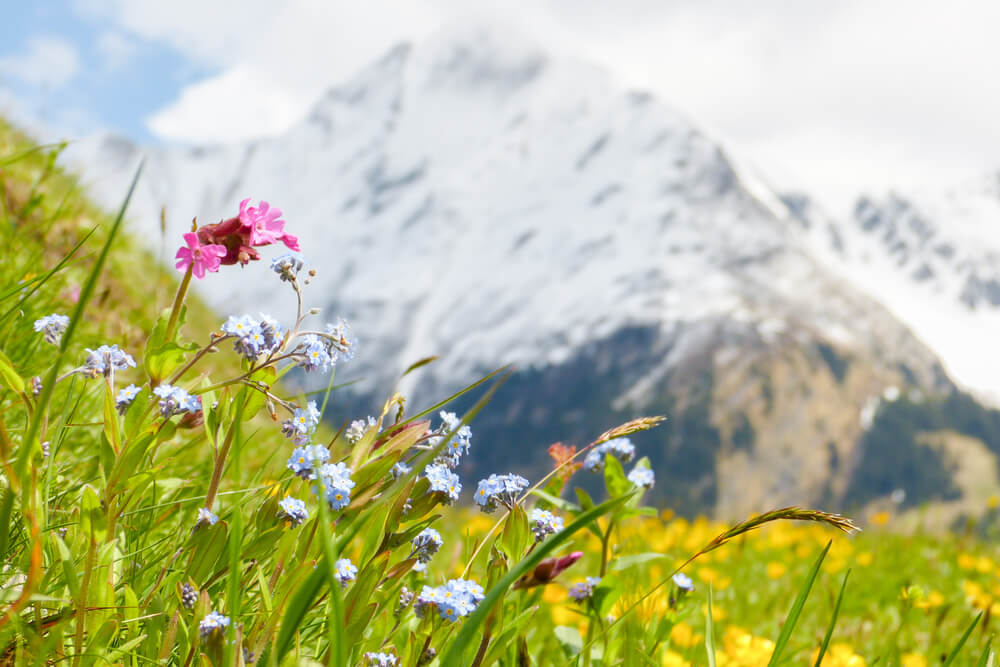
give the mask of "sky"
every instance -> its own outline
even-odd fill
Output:
[[[368,0],[363,3],[322,0],[52,0],[6,4],[0,30],[0,112],[44,138],[78,138],[99,130],[117,131],[141,142],[189,144],[231,142],[280,133],[301,118],[321,94],[404,40],[419,44],[468,21],[487,22],[526,34],[557,56],[587,60],[607,68],[629,86],[645,88],[684,113],[779,190],[803,189],[833,207],[845,206],[858,194],[896,188],[943,187],[1000,170],[1000,90],[995,69],[1000,61],[1000,3],[988,1],[862,0],[760,0],[750,3],[733,0],[540,0],[518,3],[495,0]]]

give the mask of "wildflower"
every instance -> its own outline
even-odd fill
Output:
[[[654,487],[655,477],[653,472],[648,466],[638,465],[628,474],[627,479],[634,485],[648,489]]]
[[[167,384],[162,384],[153,389],[153,393],[160,398],[159,404],[161,415],[167,419],[176,414],[181,414],[187,412],[193,413],[198,412],[201,408],[200,398],[189,394],[184,389]]]
[[[299,272],[303,267],[304,263],[304,259],[300,255],[291,253],[286,253],[272,259],[270,268],[279,276],[282,281],[292,281],[296,279]]]
[[[491,474],[489,478],[480,481],[475,496],[475,501],[483,512],[492,513],[501,504],[509,509],[513,507],[516,502],[518,494],[529,486],[528,480],[518,475],[511,473],[510,474],[500,475]]]
[[[377,427],[377,419],[369,415],[366,420],[354,420],[345,431],[345,437],[350,443],[355,444],[362,438],[369,428]]]
[[[580,602],[588,599],[593,596],[593,588],[600,584],[601,579],[597,577],[587,577],[585,581],[574,584],[569,591],[569,597],[575,601]]]
[[[251,198],[246,198],[240,202],[238,218],[245,231],[249,231],[249,237],[250,245],[255,246],[268,245],[282,240],[288,248],[295,251],[299,250],[297,239],[293,236],[284,234],[285,221],[281,219],[281,210],[272,207],[265,201],[260,201],[258,207],[248,206]]]
[[[326,499],[331,509],[338,510],[347,506],[350,502],[350,492],[356,483],[350,478],[351,470],[343,463],[332,464],[326,463],[318,471],[323,484]]]
[[[561,531],[564,527],[564,523],[562,518],[555,515],[550,511],[534,508],[530,517],[532,531],[537,542],[543,541],[546,536]]]
[[[286,465],[295,474],[299,477],[305,480],[316,479],[316,471],[320,466],[328,461],[330,456],[329,450],[324,445],[310,445],[297,447],[293,452]]]
[[[65,331],[69,323],[69,317],[64,315],[56,314],[50,314],[35,321],[33,327],[36,332],[44,332],[44,340],[50,344],[57,345],[60,343],[62,335]]]
[[[300,364],[307,372],[318,369],[326,371],[335,363],[336,358],[331,356],[327,344],[318,336],[311,334],[302,337],[302,339],[297,347],[300,360]]]
[[[399,617],[403,611],[411,605],[415,597],[412,591],[405,587],[402,587],[397,605],[394,611],[394,616]]]
[[[221,327],[222,331],[230,335],[238,338],[242,338],[258,325],[249,315],[244,315],[239,317],[235,316],[230,316],[227,320]]]
[[[176,267],[179,271],[187,271],[189,267],[196,278],[201,279],[205,277],[206,271],[215,272],[219,270],[222,258],[226,255],[227,250],[225,246],[212,243],[202,246],[198,233],[190,232],[183,235],[187,247],[181,247],[174,256],[177,260]]]
[[[473,581],[461,579],[454,579],[439,587],[424,586],[416,601],[414,608],[418,616],[422,618],[429,607],[435,607],[443,619],[450,621],[469,615],[484,598],[482,587]]]
[[[346,587],[347,583],[355,579],[359,569],[347,558],[342,558],[336,561],[334,575],[342,587]]]
[[[215,611],[212,611],[204,617],[199,626],[199,633],[203,641],[212,637],[222,635],[231,622],[229,618]]]
[[[341,319],[335,324],[326,324],[326,330],[331,349],[329,353],[331,357],[335,359],[339,357],[345,361],[349,361],[353,358],[357,341],[345,319]]]
[[[288,437],[303,436],[307,436],[314,432],[320,420],[320,412],[316,407],[315,401],[310,401],[305,408],[296,408],[293,413],[293,416],[282,424],[282,432]]]
[[[679,573],[674,574],[672,578],[673,583],[681,590],[687,592],[694,592],[694,585],[692,579],[684,573],[677,572]]]
[[[398,658],[388,653],[382,653],[366,652],[364,657],[369,667],[395,667],[397,664]]]
[[[50,454],[50,445],[51,445],[50,441],[46,440],[40,444],[41,449],[43,458],[48,458]]]
[[[308,519],[308,512],[304,501],[289,497],[279,501],[279,516],[297,526],[301,524]]]
[[[534,571],[529,575],[525,575],[515,583],[514,588],[517,589],[528,588],[540,585],[544,585],[552,581],[560,574],[578,561],[583,555],[583,551],[576,551],[562,557],[545,559],[535,567]]]
[[[141,390],[141,388],[135,385],[132,384],[118,391],[115,402],[117,411],[123,416],[138,394]]]
[[[428,563],[444,543],[439,532],[432,528],[427,527],[412,540],[413,548],[409,557],[416,557],[420,563]]]
[[[87,356],[83,370],[92,377],[99,375],[108,376],[114,370],[125,370],[130,367],[134,368],[136,364],[133,358],[115,345],[101,345],[96,350],[86,349]]]
[[[198,600],[198,591],[191,586],[187,581],[182,585],[181,592],[181,604],[187,609],[192,609]]]
[[[391,473],[394,479],[396,479],[409,473],[412,471],[412,468],[403,462],[401,461],[394,464],[391,470]]]
[[[33,396],[39,396],[42,390],[43,386],[42,381],[40,376],[34,376],[31,380],[31,390]]]
[[[443,494],[447,503],[458,500],[462,486],[459,477],[445,466],[438,464],[432,464],[425,468],[424,474],[430,484],[430,492],[438,492]]]
[[[603,470],[605,457],[609,453],[614,455],[623,462],[627,462],[631,461],[635,454],[635,448],[629,439],[624,437],[610,440],[601,444],[590,451],[584,459],[584,467],[593,472],[597,472]]]
[[[462,425],[460,420],[453,412],[441,411],[440,415],[442,419],[442,426],[437,430],[440,434],[429,439],[429,444],[433,447],[438,446],[447,433],[453,433],[452,439],[450,440],[446,449],[436,460],[437,463],[453,468],[459,464],[463,454],[469,454],[471,442],[471,428],[467,425]]]
[[[211,512],[208,508],[203,507],[198,509],[198,514],[196,523],[196,527],[204,525],[212,526],[219,520],[217,516]]]
[[[261,313],[259,326],[263,337],[262,351],[273,354],[280,349],[285,333],[284,328],[273,318],[268,315]]]

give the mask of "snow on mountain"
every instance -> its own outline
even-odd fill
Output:
[[[802,196],[790,195],[785,200],[802,225],[815,253],[831,268],[886,306],[940,356],[953,379],[993,403],[1000,403],[1000,355],[993,352],[1000,333],[1000,173],[941,192],[892,193],[879,197],[867,196],[859,198],[849,219],[835,221]]]
[[[514,397],[503,414],[540,424],[525,444],[541,448],[550,422],[583,439],[581,423],[598,432],[616,415],[664,405],[709,421],[710,458],[683,480],[697,501],[740,512],[748,502],[805,502],[847,487],[863,407],[890,385],[907,383],[927,390],[948,385],[931,353],[883,308],[847,283],[813,254],[831,259],[831,246],[793,232],[794,211],[756,179],[734,167],[723,149],[677,112],[648,94],[625,89],[610,74],[589,65],[552,57],[530,42],[488,30],[472,29],[442,35],[418,47],[400,46],[347,83],[329,90],[305,119],[282,136],[233,146],[147,149],[110,135],[74,150],[94,194],[115,207],[141,157],[148,163],[131,211],[131,231],[159,247],[159,207],[166,205],[168,255],[196,215],[203,224],[233,215],[242,197],[264,198],[281,209],[317,273],[306,298],[324,307],[323,317],[347,316],[362,341],[348,377],[365,377],[362,391],[387,392],[406,365],[429,354],[442,355],[420,380],[437,398],[508,362],[549,392]],[[197,287],[222,314],[264,310],[288,319],[294,312],[293,294],[261,263],[212,275]],[[685,431],[678,426],[657,458],[683,469]],[[724,492],[713,481],[723,472],[748,482]],[[736,446],[752,422],[757,449]],[[831,460],[842,461],[834,489],[827,479]],[[911,223],[893,222],[910,239],[918,238]],[[662,403],[665,386],[679,396]],[[577,397],[563,405],[560,392]]]

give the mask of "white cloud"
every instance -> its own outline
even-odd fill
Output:
[[[485,0],[476,5],[545,37],[545,46],[603,64],[634,85],[646,87],[682,109],[781,184],[802,186],[838,199],[861,189],[948,178],[1000,166],[1000,86],[993,85],[1000,47],[994,33],[1000,22],[1000,3],[971,0],[844,0],[834,3],[768,0],[748,4],[730,0],[623,0],[614,4],[595,0],[552,0],[529,4]],[[318,0],[211,2],[200,0],[103,2],[76,0],[142,38],[166,41],[221,74],[186,88],[179,99],[151,119],[153,130],[167,138],[196,140],[213,135],[209,128],[226,126],[229,109],[215,103],[240,80],[268,83],[255,91],[264,112],[231,125],[230,138],[274,132],[304,113],[324,88],[346,77],[401,39],[419,40],[470,5],[459,0],[374,1],[363,3],[335,3]]]
[[[246,138],[277,133],[291,125],[301,113],[302,105],[296,92],[246,66],[236,66],[216,76],[209,78],[185,88],[178,99],[149,118],[147,124],[151,131],[162,138],[184,142],[219,143],[235,142]]]
[[[73,45],[62,39],[49,36],[35,36],[28,40],[26,50],[21,54],[0,58],[0,76],[19,80],[27,84],[47,88],[59,88],[72,79],[79,69],[79,57]]]

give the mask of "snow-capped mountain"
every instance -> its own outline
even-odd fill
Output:
[[[977,181],[937,192],[860,197],[848,219],[836,220],[819,210],[807,197],[791,195],[784,198],[805,232],[815,252],[829,267],[884,304],[941,357],[950,375],[959,383],[993,403],[1000,402],[1000,355],[993,351],[1000,334],[1000,173]]]
[[[807,199],[779,198],[755,177],[734,167],[723,149],[680,114],[648,94],[626,89],[611,75],[595,67],[552,57],[533,43],[473,28],[395,50],[320,100],[304,120],[280,137],[223,147],[147,149],[115,136],[78,148],[74,159],[87,168],[85,180],[103,203],[115,206],[141,157],[148,160],[131,212],[131,232],[159,247],[159,207],[166,205],[169,256],[194,216],[206,223],[233,215],[242,197],[262,198],[279,207],[318,273],[306,294],[327,316],[346,315],[362,341],[356,358],[337,377],[363,377],[361,395],[384,397],[407,364],[427,355],[441,355],[408,389],[420,406],[509,362],[519,370],[474,425],[480,445],[475,473],[506,466],[526,470],[543,465],[544,447],[557,438],[579,443],[635,414],[665,411],[669,425],[640,439],[661,475],[660,497],[684,509],[712,507],[722,514],[843,497],[862,458],[858,447],[879,397],[898,386],[932,393],[952,387],[933,353],[871,296],[883,293],[847,283],[833,244],[801,228],[841,228],[809,211]],[[294,314],[294,295],[262,263],[209,276],[198,288],[222,315],[263,310],[284,318]],[[858,224],[898,228],[906,244],[920,238],[915,226],[873,202],[858,212]],[[931,242],[923,255],[939,256]],[[973,298],[989,300],[989,287]]]

